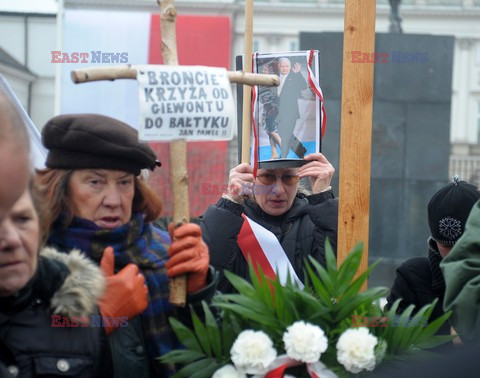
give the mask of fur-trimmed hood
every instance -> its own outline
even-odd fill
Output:
[[[69,317],[75,316],[80,317],[89,316],[95,313],[98,301],[103,294],[105,285],[105,279],[99,267],[92,261],[78,250],[73,250],[68,253],[61,253],[52,247],[47,247],[41,251],[40,256],[44,258],[53,260],[62,263],[68,268],[68,272],[61,286],[55,292],[51,298],[50,303],[50,307],[53,314],[58,314]]]

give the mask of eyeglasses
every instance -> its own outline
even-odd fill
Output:
[[[300,176],[291,174],[286,174],[279,176],[273,175],[275,174],[266,173],[264,174],[258,175],[257,177],[260,182],[265,185],[272,185],[276,183],[277,182],[277,178],[280,178],[283,184],[291,186],[297,184],[300,180]]]

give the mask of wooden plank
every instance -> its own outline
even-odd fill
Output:
[[[187,155],[186,140],[174,140],[170,144],[171,183],[173,198],[173,226],[176,227],[189,222],[189,206],[188,187],[187,164]],[[174,4],[174,0],[164,0],[160,2],[157,1],[160,6],[161,12],[161,21],[162,43],[161,49],[163,60],[165,65],[178,65],[176,41],[176,10]],[[186,305],[187,283],[187,275],[181,275],[169,280],[170,292],[169,301],[173,304],[182,307]]]
[[[249,163],[250,159],[251,118],[251,87],[247,85],[243,85],[243,97],[242,134],[241,159],[242,163]],[[253,0],[245,0],[245,19],[244,26],[245,24],[244,41],[244,72],[252,72],[252,50],[253,28]]]
[[[121,79],[129,79],[136,80],[137,76],[137,67],[129,64],[128,65],[95,67],[72,70],[71,73],[71,79],[74,84],[97,81],[108,80],[113,81]],[[227,75],[230,82],[233,83],[250,85],[273,86],[279,86],[279,79],[278,75],[272,74],[267,74],[251,73],[243,71],[227,71]]]
[[[350,250],[361,240],[364,244],[364,252],[362,260],[357,276],[365,271],[368,266],[369,208],[370,198],[371,144],[372,127],[373,87],[374,63],[352,63],[352,51],[373,54],[375,46],[375,30],[376,0],[346,0],[345,8],[343,63],[340,162],[339,193],[339,212],[338,227],[337,260],[338,266],[342,263]]]

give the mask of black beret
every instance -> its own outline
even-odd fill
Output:
[[[431,199],[428,205],[428,218],[429,226],[432,238],[438,242],[447,245],[454,245],[464,232],[467,219],[474,205],[480,198],[480,193],[475,186],[464,181],[459,181],[458,176],[455,176],[452,182],[438,191]]]
[[[106,169],[126,171],[138,175],[141,169],[147,168],[152,170],[161,163],[156,161],[156,156],[148,144],[138,141],[138,132],[127,124],[113,118],[96,114],[70,114],[56,116],[48,121],[42,130],[42,141],[45,147],[49,150],[46,161],[46,167],[60,169]]]

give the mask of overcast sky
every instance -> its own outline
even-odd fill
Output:
[[[57,0],[0,0],[0,11],[13,12],[18,12],[41,13],[57,13]]]

